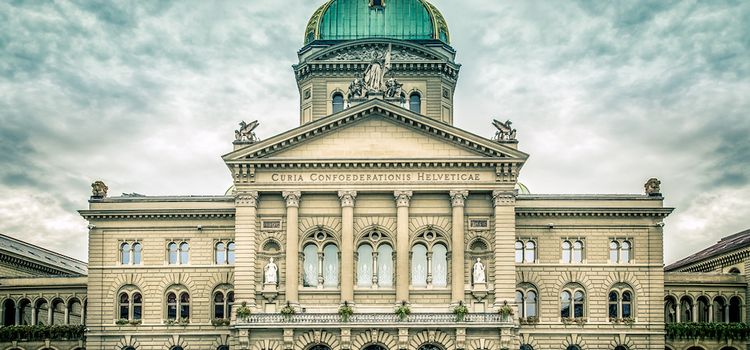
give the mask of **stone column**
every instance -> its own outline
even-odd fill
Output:
[[[291,303],[298,304],[299,270],[298,272],[299,256],[299,205],[301,194],[299,191],[284,191],[282,194],[286,202],[287,211],[286,214],[286,239],[287,251],[285,256],[286,278],[285,291],[286,289],[286,300]]]
[[[20,305],[16,305],[15,310],[15,325],[21,325],[20,315],[21,311],[21,307]]]
[[[450,191],[452,210],[452,242],[451,263],[452,285],[451,302],[464,301],[464,290],[465,285],[464,262],[465,241],[464,222],[464,211],[465,201],[468,196],[468,191]]]
[[[341,256],[341,302],[347,301],[351,303],[354,301],[353,291],[354,287],[354,245],[353,212],[357,191],[339,191],[338,194],[342,209],[342,233]]]
[[[514,248],[516,233],[515,205],[516,193],[512,191],[493,191],[495,230],[495,274],[494,278],[495,302],[495,307],[501,307],[504,301],[508,301],[508,305],[515,305],[515,278],[512,278],[513,283],[500,283],[511,276],[515,276],[515,263]]]
[[[409,297],[409,257],[410,253],[409,240],[409,210],[410,200],[412,196],[412,191],[394,191],[397,209],[397,222],[396,253],[397,257],[396,262],[396,302],[404,301],[408,301]]]
[[[245,301],[251,307],[255,305],[256,301],[256,278],[255,274],[256,270],[256,225],[258,192],[253,191],[237,193],[235,197],[235,238],[236,250],[234,274],[235,298],[237,305]]]

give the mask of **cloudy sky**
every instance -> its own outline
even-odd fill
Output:
[[[298,95],[291,68],[302,42],[305,23],[322,0],[133,2],[93,1],[0,1],[0,232],[86,260],[86,224],[75,211],[86,207],[92,180],[103,179],[113,194],[136,192],[144,194],[222,194],[230,185],[231,179],[219,156],[229,151],[238,121],[260,119],[259,137],[265,138],[298,125]],[[534,193],[640,193],[646,178],[660,177],[667,205],[677,208],[665,227],[665,256],[668,263],[730,234],[750,227],[750,1],[562,1],[434,0],[449,22],[462,71],[456,96],[455,125],[488,137],[492,118],[512,120],[519,131],[520,148],[532,155],[522,173],[522,180]]]

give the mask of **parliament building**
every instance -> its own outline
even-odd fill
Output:
[[[224,196],[109,196],[104,182],[94,182],[88,208],[79,212],[88,223],[88,264],[4,236],[0,237],[0,301],[4,326],[0,328],[0,350],[65,350],[88,349],[125,350],[624,350],[746,350],[746,339],[731,332],[697,335],[681,329],[696,329],[702,325],[743,325],[747,317],[747,279],[750,268],[750,231],[741,233],[665,268],[663,258],[663,221],[673,210],[664,206],[657,179],[648,179],[642,194],[533,194],[517,180],[529,155],[523,152],[511,122],[486,120],[490,131],[481,136],[452,126],[461,115],[452,102],[460,72],[447,23],[438,9],[426,0],[329,0],[311,15],[293,72],[299,88],[299,127],[261,140],[255,134],[263,125],[242,122],[223,157],[234,185]]]

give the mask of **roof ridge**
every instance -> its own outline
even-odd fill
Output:
[[[87,262],[82,261],[64,254],[45,248],[35,244],[20,240],[11,236],[4,234],[0,233],[0,237],[19,243],[25,246],[30,246],[34,248],[38,249],[44,252],[74,261],[83,264],[87,266]]]

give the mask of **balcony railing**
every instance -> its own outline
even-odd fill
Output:
[[[402,321],[397,315],[388,313],[357,313],[352,315],[345,321],[336,313],[303,313],[291,315],[284,315],[283,314],[253,314],[246,318],[237,322],[238,326],[248,326],[280,324],[351,324],[355,325],[360,324],[370,325],[375,324],[442,324],[446,325],[455,324],[512,325],[514,321],[512,317],[505,316],[495,313],[474,313],[466,314],[461,322],[457,322],[456,315],[449,313],[416,313],[409,315]]]

